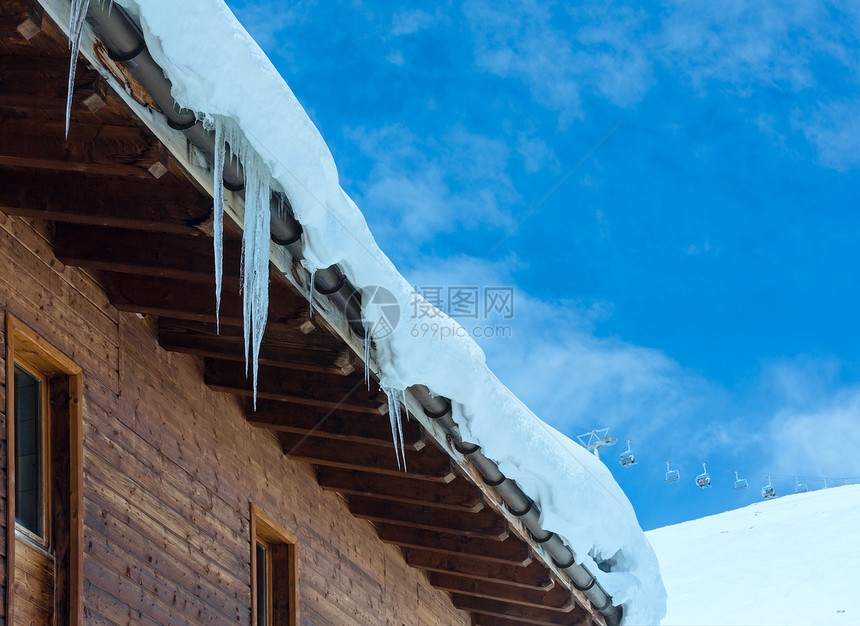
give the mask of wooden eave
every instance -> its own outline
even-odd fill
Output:
[[[116,309],[156,317],[159,342],[164,349],[201,358],[205,382],[215,390],[247,398],[252,393],[245,374],[241,300],[237,289],[243,201],[237,193],[225,192],[225,248],[220,333],[216,331],[212,239],[212,176],[209,165],[178,131],[171,129],[104,53],[86,30],[77,69],[69,138],[63,136],[69,41],[57,23],[67,23],[68,3],[64,0],[43,0],[44,8],[22,0],[4,0],[0,6],[0,212],[40,220],[53,235],[56,259],[97,276]],[[451,594],[454,605],[472,613],[474,624],[604,624],[603,617],[548,558],[470,463],[450,445],[444,433],[414,405],[409,412],[420,417],[405,423],[406,473],[398,468],[390,434],[385,396],[365,386],[362,344],[338,311],[319,300],[313,319],[308,319],[308,273],[282,250],[272,246],[269,318],[261,351],[257,411],[247,402],[246,418],[252,426],[269,429],[280,442],[286,455],[313,465],[322,488],[340,493],[354,516],[373,523],[381,540],[400,547],[408,564],[427,572],[429,583]]]

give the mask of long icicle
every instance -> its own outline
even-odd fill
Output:
[[[259,351],[265,327],[268,310],[268,291],[270,242],[270,186],[268,173],[259,156],[249,150],[245,161],[246,187],[244,222],[242,277],[243,291],[244,328],[246,363],[250,352],[253,374],[253,401],[256,408]]]
[[[368,390],[370,389],[370,348],[372,339],[371,336],[371,331],[368,329],[365,334],[364,343],[364,364],[365,383]]]
[[[85,17],[88,10],[89,0],[72,0],[70,9],[69,20],[69,34],[71,53],[65,117],[65,137],[68,138],[72,103],[73,96],[77,63]]]
[[[383,386],[382,391],[386,394],[388,402],[388,411],[398,468],[406,472],[406,467],[405,450],[401,417],[400,403],[403,392],[399,389]]]
[[[215,271],[216,289],[216,332],[220,335],[220,306],[223,271],[223,204],[224,200],[223,187],[223,177],[226,148],[224,134],[224,121],[220,118],[216,118],[215,123],[214,186],[214,201],[213,214]]]

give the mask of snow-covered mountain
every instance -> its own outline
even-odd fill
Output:
[[[860,624],[860,485],[852,485],[777,498],[701,519],[646,532],[659,559],[663,579],[668,595],[668,610],[663,625],[763,625]]]

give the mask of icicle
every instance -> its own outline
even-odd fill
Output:
[[[65,120],[66,121],[65,132],[66,139],[68,137],[71,111],[77,62],[84,23],[89,4],[89,0],[72,0],[71,4],[69,20],[69,34],[71,53]]]
[[[223,176],[225,156],[224,121],[218,117],[215,121],[214,187],[214,248],[216,291],[216,332],[220,335],[220,305],[223,271]]]
[[[308,291],[309,306],[309,319],[312,319],[313,315],[314,307],[314,285],[316,269],[315,268],[310,271],[309,292]]]
[[[223,140],[219,145],[225,143],[230,147],[230,158],[237,158],[243,165],[245,180],[245,199],[242,250],[240,269],[243,306],[246,373],[251,370],[253,377],[253,396],[255,409],[258,372],[258,358],[268,312],[268,284],[269,276],[271,192],[270,183],[271,177],[268,169],[236,125],[229,120],[225,119],[220,122]]]
[[[243,269],[242,282],[243,288],[244,334],[246,346],[246,359],[250,348],[253,373],[254,405],[256,409],[256,396],[259,352],[268,312],[268,291],[270,242],[270,176],[258,156],[253,163],[246,159],[244,163],[246,182],[243,247]]]
[[[405,400],[404,395],[404,391],[386,386],[382,386],[382,391],[386,394],[388,401],[389,415],[396,458],[397,458],[398,469],[406,470],[405,450],[401,417],[401,401]]]
[[[370,353],[371,335],[369,330],[365,333],[364,348],[364,368],[365,380],[366,386],[369,391],[370,387]]]

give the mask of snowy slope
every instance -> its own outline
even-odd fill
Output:
[[[668,595],[668,612],[662,623],[668,625],[763,625],[860,624],[860,484],[782,497],[709,517],[646,532],[657,554]]]

